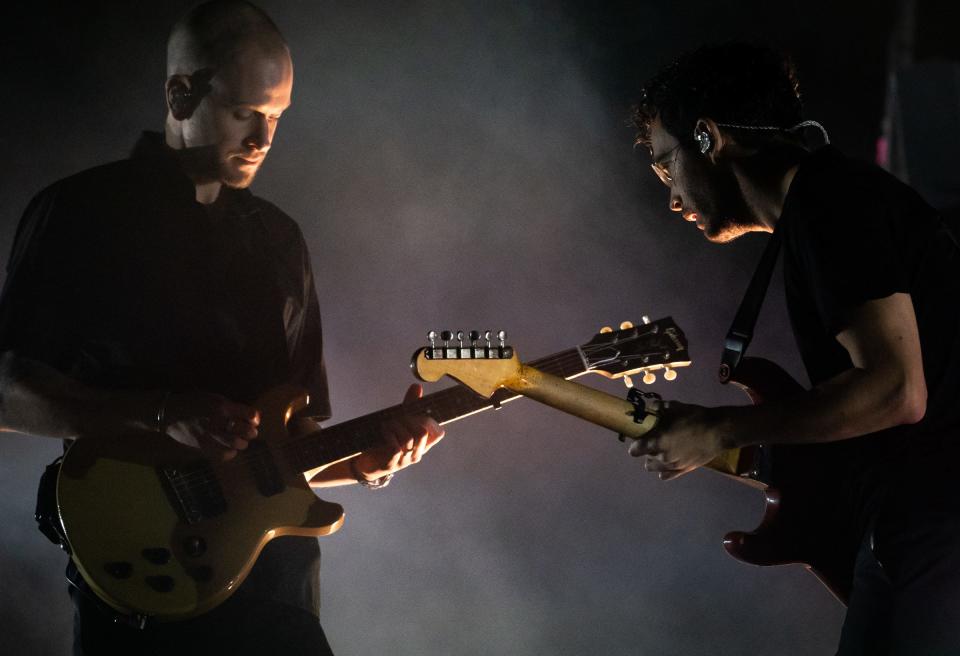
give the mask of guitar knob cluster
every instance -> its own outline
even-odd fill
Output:
[[[168,549],[161,547],[156,547],[152,548],[146,548],[142,550],[141,555],[149,562],[156,565],[164,565],[168,563],[171,557],[171,553]]]

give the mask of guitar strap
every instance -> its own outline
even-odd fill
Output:
[[[775,230],[769,239],[764,251],[726,337],[718,375],[721,383],[725,384],[730,381],[743,358],[752,338],[754,330],[776,263],[782,239],[780,230]]]
[[[35,519],[38,525],[38,529],[52,542],[69,554],[70,550],[63,526],[60,520],[56,497],[56,482],[63,457],[61,456],[46,467],[39,484],[35,514]]]

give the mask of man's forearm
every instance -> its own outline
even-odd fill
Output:
[[[810,390],[785,399],[776,399],[759,405],[718,408],[725,445],[731,447],[753,445],[761,442],[789,444],[838,441],[871,433],[895,426],[920,421],[925,409],[925,390],[916,389],[894,371],[871,372],[863,369],[852,368]]]
[[[0,355],[0,431],[16,432],[37,436],[69,439],[101,433],[115,433],[127,430],[152,428],[160,399],[149,393],[114,393],[85,386],[43,363],[19,357],[9,351]]]
[[[310,486],[316,488],[334,487],[339,486],[356,484],[358,481],[352,469],[350,460],[346,460],[334,464],[322,469],[312,470],[306,474]]]
[[[358,481],[352,471],[349,460],[322,467],[316,468],[303,473],[310,486],[315,488],[330,487],[354,484]],[[322,429],[319,423],[308,417],[295,417],[290,420],[287,427],[290,434],[295,437],[317,432]]]

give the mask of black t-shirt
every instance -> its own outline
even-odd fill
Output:
[[[0,349],[45,362],[83,383],[106,389],[149,390],[195,390],[216,393],[247,404],[277,384],[292,383],[308,389],[311,401],[309,414],[321,420],[330,416],[319,310],[308,252],[297,224],[280,210],[245,190],[224,189],[212,208],[196,203],[194,185],[180,170],[172,151],[163,144],[161,135],[144,134],[130,159],[94,168],[53,184],[34,198],[19,225],[0,303]],[[268,599],[318,612],[319,547],[316,540],[287,537],[270,542],[235,597],[251,600]]]
[[[848,159],[830,146],[809,155],[800,166],[788,192],[777,228],[783,238],[785,287],[793,331],[812,384],[816,384],[852,367],[848,354],[834,338],[844,327],[850,310],[866,302],[901,292],[910,294],[917,318],[928,397],[927,411],[923,421],[837,444],[839,452],[850,458],[850,475],[871,486],[896,479],[910,470],[918,471],[960,452],[960,249],[938,215],[916,192],[880,168]]]

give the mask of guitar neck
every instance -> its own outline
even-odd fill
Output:
[[[632,438],[639,438],[655,428],[659,420],[659,402],[642,418],[635,418],[635,408],[629,400],[559,377],[525,364],[519,375],[505,383],[505,387],[548,406]],[[720,473],[751,484],[763,486],[753,479],[755,449],[749,447],[731,449],[723,452],[704,466]]]
[[[382,440],[381,427],[384,422],[408,414],[423,414],[434,418],[441,426],[492,408],[520,397],[517,393],[502,388],[489,398],[482,397],[466,387],[457,385],[425,396],[409,404],[397,405],[326,428],[320,431],[289,440],[283,447],[292,466],[301,471],[306,471],[344,459],[380,444]],[[578,348],[563,351],[534,361],[529,364],[540,370],[561,378],[570,379],[587,373],[589,369]]]

